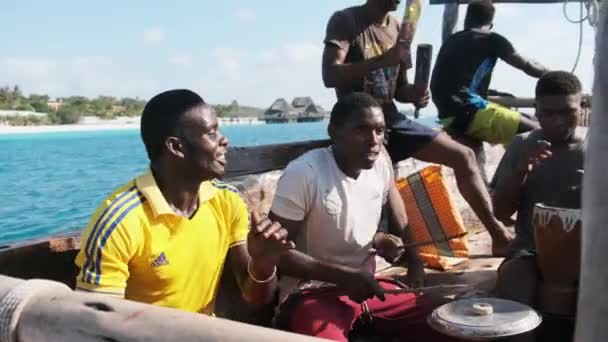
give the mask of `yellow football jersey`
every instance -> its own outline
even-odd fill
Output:
[[[123,186],[109,196],[95,212],[82,236],[81,250],[76,259],[80,272],[77,278],[77,289],[117,296],[136,301],[195,312],[212,313],[214,300],[229,248],[245,242],[249,225],[247,208],[237,189],[228,184],[217,181],[202,182],[199,192],[199,207],[192,219],[176,215],[164,198],[156,183],[152,173],[148,172]]]

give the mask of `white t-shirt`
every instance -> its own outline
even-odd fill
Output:
[[[295,238],[296,248],[318,260],[358,268],[368,266],[375,260],[369,254],[381,217],[382,207],[386,203],[389,187],[392,181],[390,160],[383,150],[372,169],[362,171],[356,180],[347,176],[337,166],[331,147],[311,150],[290,163],[279,180],[271,211],[282,218],[297,221],[304,221],[304,225]],[[301,280],[283,276],[280,284],[282,301],[297,288],[312,286],[321,286],[319,282],[305,284]]]

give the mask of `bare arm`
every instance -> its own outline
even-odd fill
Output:
[[[297,278],[308,280],[317,280],[332,283],[345,290],[353,300],[359,302],[375,295],[383,299],[383,290],[377,282],[372,274],[361,270],[335,264],[320,261],[304,253],[295,250],[291,250],[281,256],[280,265],[281,274]],[[271,212],[270,215],[271,219],[278,221],[288,230],[290,236],[295,236],[303,225],[303,221],[295,221],[282,218]]]
[[[280,261],[280,268],[283,275],[309,280],[317,280],[329,282],[336,284],[341,283],[346,273],[353,270],[342,266],[322,262],[304,253],[295,250],[291,250],[283,255]],[[303,225],[303,221],[295,221],[282,218],[271,212],[270,218],[279,222],[286,228],[290,236],[296,236]]]
[[[251,228],[248,233],[246,243],[239,244],[231,248],[228,253],[228,258],[244,299],[253,304],[262,304],[270,301],[276,288],[276,267],[282,254],[295,247],[294,243],[287,240],[288,233],[286,229],[281,226],[279,222],[274,222],[265,217],[261,217],[254,211],[251,216]]]
[[[542,140],[535,143],[537,144],[528,150],[520,151],[516,152],[525,154],[515,166],[508,174],[502,176],[504,179],[497,180],[497,185],[492,197],[495,217],[503,222],[509,222],[511,217],[518,209],[520,200],[522,193],[523,186],[530,172],[533,172],[534,168],[541,164],[547,159],[552,158],[552,152],[549,150],[550,144]],[[512,151],[507,150],[503,158],[509,158]]]
[[[493,194],[492,199],[494,210],[494,214],[497,219],[503,222],[508,222],[511,220],[511,216],[517,211],[521,195],[521,190],[526,178],[527,170],[521,170],[510,175],[504,180],[502,182],[501,186],[496,188]]]
[[[407,71],[405,70],[403,64],[400,70],[401,73],[398,85],[396,90],[394,99],[401,103],[412,103],[415,101],[416,95],[415,89],[413,84],[410,84],[407,75]]]
[[[414,84],[409,83],[405,66],[401,63],[401,73],[395,93],[394,99],[401,103],[410,103],[414,104],[417,108],[423,108],[427,106],[430,101],[430,93],[427,87],[422,91],[418,90]]]
[[[254,281],[249,275],[247,269],[247,265],[251,261],[245,244],[241,244],[230,249],[228,253],[228,258],[243,297],[248,303],[255,304],[263,304],[270,301],[276,288],[276,277],[274,276],[268,282],[260,283]],[[253,273],[257,279],[264,280],[270,277],[274,270],[274,265],[262,264],[254,262],[251,268]]]
[[[332,44],[326,44],[323,52],[322,67],[322,74],[324,85],[329,88],[346,88],[351,87],[365,77],[370,71],[392,65],[398,65],[400,60],[399,54],[401,49],[397,43],[394,48],[379,56],[357,63],[346,63],[346,58],[348,53],[348,49],[344,49]]]
[[[518,53],[514,51],[513,53],[504,57],[504,61],[510,65],[524,72],[528,75],[532,77],[539,78],[549,70],[539,63],[531,59],[526,58]]]

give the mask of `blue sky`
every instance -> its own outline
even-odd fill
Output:
[[[100,95],[149,97],[162,90],[177,87],[190,88],[198,92],[210,103],[227,103],[236,98],[240,103],[266,107],[278,96],[290,99],[295,96],[310,95],[327,109],[333,104],[333,92],[323,87],[320,74],[320,63],[323,37],[327,20],[334,10],[363,3],[364,0],[327,0],[287,1],[266,0],[180,1],[121,1],[87,2],[68,0],[40,1],[23,0],[4,3],[0,12],[2,50],[0,54],[0,84],[19,84],[26,93],[47,93],[53,96],[85,95],[90,97]],[[507,36],[522,54],[535,58],[553,69],[571,69],[575,59],[578,40],[578,26],[567,22],[562,13],[562,4],[549,5],[498,5],[494,29]],[[534,80],[499,63],[491,87],[523,96],[533,95]],[[414,43],[432,43],[437,51],[440,45],[442,6],[425,6]],[[577,72],[587,91],[591,90],[594,31],[585,23],[582,55]],[[571,17],[578,17],[578,3],[567,6]],[[466,7],[460,6],[461,27]],[[404,1],[395,15],[401,17]]]

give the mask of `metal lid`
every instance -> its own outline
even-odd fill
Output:
[[[429,325],[436,330],[446,335],[463,339],[481,341],[521,334],[535,329],[542,321],[541,316],[529,306],[512,301],[495,298],[471,298],[454,301],[446,304],[434,310],[428,318]]]

